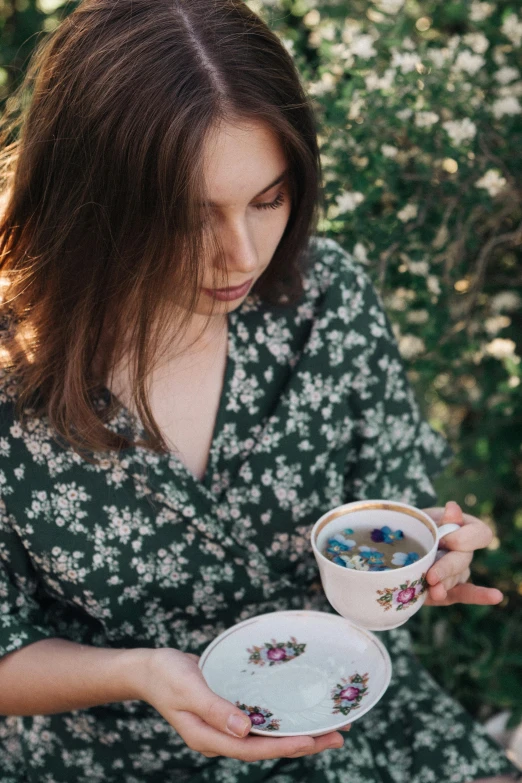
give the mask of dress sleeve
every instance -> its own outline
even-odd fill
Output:
[[[395,500],[424,508],[433,505],[437,498],[431,479],[438,475],[451,461],[454,455],[446,440],[432,428],[422,416],[407,374],[394,334],[380,298],[364,268],[338,245],[341,255],[337,295],[341,295],[340,311],[345,321],[345,343],[348,347],[345,366],[352,374],[349,386],[349,405],[353,428],[353,442],[346,461],[345,490],[346,502],[362,499],[384,499]]]
[[[46,623],[45,614],[37,599],[38,580],[27,553],[19,537],[11,527],[9,517],[4,500],[0,497],[0,657],[40,640],[57,636],[56,632]]]

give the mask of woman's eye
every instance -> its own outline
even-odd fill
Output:
[[[269,208],[276,209],[283,205],[285,200],[282,190],[277,196],[275,200],[269,203],[259,204],[260,205],[255,205],[256,209],[267,209]]]
[[[281,207],[285,203],[285,199],[283,191],[279,192],[274,201],[268,203],[258,204],[253,207],[258,210],[273,209],[277,209]],[[199,225],[203,226],[208,222],[202,219]]]

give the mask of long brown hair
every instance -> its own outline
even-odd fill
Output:
[[[27,405],[34,415],[46,414],[53,429],[88,460],[88,454],[137,445],[104,426],[104,416],[93,405],[92,394],[100,390],[112,361],[124,352],[123,335],[127,335],[133,358],[133,399],[146,433],[146,445],[159,453],[168,450],[151,412],[145,385],[163,335],[172,323],[172,301],[183,303],[185,315],[176,326],[181,335],[189,322],[203,277],[202,259],[210,246],[223,280],[227,280],[224,253],[213,230],[203,243],[201,203],[205,200],[202,150],[209,133],[223,122],[256,120],[270,127],[282,144],[290,169],[291,216],[271,262],[253,290],[265,303],[293,303],[300,298],[309,242],[316,229],[322,198],[316,119],[294,63],[280,40],[242,0],[86,0],[36,47],[19,92],[26,105],[18,118],[4,118],[2,169],[5,201],[0,227],[0,276],[3,322],[2,365],[17,381],[17,414],[22,421]],[[104,344],[103,367],[94,368],[94,358]],[[18,127],[18,139],[6,144]]]

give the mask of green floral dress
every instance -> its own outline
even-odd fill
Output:
[[[5,374],[0,380],[0,656],[47,637],[59,637],[99,647],[173,647],[198,654],[223,630],[251,616],[277,610],[307,608],[332,612],[322,592],[308,537],[314,521],[331,507],[360,498],[390,498],[425,507],[437,502],[430,479],[452,459],[447,444],[421,417],[383,307],[364,269],[333,240],[315,237],[310,242],[311,262],[305,276],[305,294],[295,307],[267,307],[253,293],[229,317],[229,350],[224,385],[205,480],[198,481],[174,454],[158,455],[140,447],[106,454],[93,466],[55,438],[47,420],[33,416],[24,430],[13,414],[16,385]],[[222,757],[209,759],[189,749],[170,725],[148,703],[129,701],[56,715],[0,718],[0,783],[112,783],[246,782],[299,783],[458,783],[514,770],[502,751],[436,683],[412,656],[407,629],[378,634],[392,654],[393,679],[384,699],[346,734],[344,747],[308,757],[248,763]],[[142,427],[121,407],[108,424],[115,432],[140,433]],[[111,395],[106,389],[93,402],[106,410]]]

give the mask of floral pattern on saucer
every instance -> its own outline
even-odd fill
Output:
[[[303,653],[306,647],[306,643],[302,644],[298,642],[296,638],[292,636],[288,642],[278,642],[275,638],[261,646],[254,646],[251,648],[247,648],[247,652],[250,653],[249,662],[263,667],[266,663],[270,666],[287,662],[294,659]]]
[[[426,574],[424,572],[419,579],[411,581],[409,580],[397,587],[391,588],[386,588],[383,590],[376,590],[380,597],[375,600],[383,606],[385,611],[392,609],[399,611],[407,608],[413,605],[426,590],[427,588]]]
[[[254,728],[266,731],[277,731],[280,727],[281,720],[273,717],[271,712],[256,705],[252,706],[246,705],[236,701],[236,706],[245,713],[250,720]]]
[[[335,707],[332,712],[333,714],[340,713],[346,716],[353,710],[358,708],[364,696],[368,690],[367,684],[369,677],[368,673],[361,675],[357,673],[348,678],[343,677],[340,682],[334,688],[331,695],[334,702]]]

